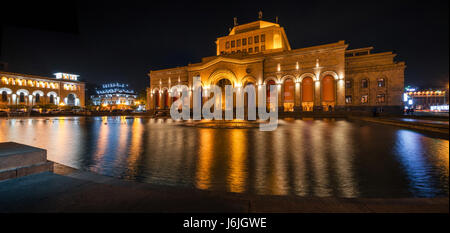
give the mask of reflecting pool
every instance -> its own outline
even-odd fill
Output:
[[[421,133],[389,126],[351,122],[344,120],[326,119],[280,120],[278,128],[271,132],[264,132],[255,127],[234,129],[207,127],[189,127],[168,119],[121,117],[55,117],[47,118],[0,119],[0,142],[13,141],[48,149],[48,159],[73,167],[111,176],[157,184],[194,187],[199,189],[257,194],[312,196],[359,197],[425,197],[448,196],[449,158],[449,141],[444,139],[429,137]]]

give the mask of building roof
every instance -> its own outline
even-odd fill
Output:
[[[280,27],[280,25],[278,24],[260,20],[252,22],[246,24],[240,25],[235,26],[230,32],[229,35],[234,35],[246,32],[260,29],[273,26],[278,27]]]
[[[23,78],[44,79],[42,80],[57,81],[67,82],[80,83],[85,83],[77,80],[73,80],[61,79],[47,77],[34,75],[25,74],[9,72],[5,71],[0,71],[0,75],[4,75],[17,76]]]

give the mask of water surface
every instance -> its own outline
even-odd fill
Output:
[[[194,187],[200,189],[245,193],[307,196],[362,197],[425,197],[448,196],[449,158],[449,140],[430,137],[414,131],[389,126],[361,123],[330,119],[326,120],[305,119],[301,120],[280,120],[278,128],[271,132],[261,132],[258,128],[240,129],[202,128],[181,126],[176,122],[166,119],[112,117],[54,117],[48,118],[0,119],[0,141],[14,141],[47,149],[49,159],[66,165],[107,175],[144,182],[168,185]]]

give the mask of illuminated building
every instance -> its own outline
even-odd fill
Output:
[[[96,95],[91,96],[91,99],[94,105],[99,106],[107,107],[111,109],[129,109],[131,105],[135,105],[135,103],[137,96],[136,92],[134,90],[130,89],[128,84],[116,83],[109,83],[107,84],[103,84],[100,88],[96,89]]]
[[[426,90],[418,90],[414,88],[407,88],[404,94],[404,99],[405,105],[409,108],[413,108],[417,110],[430,111],[438,111],[449,112],[449,103],[448,101],[449,95],[448,91],[444,90],[439,90],[435,89],[435,90],[430,89]]]
[[[297,49],[292,49],[284,29],[279,24],[261,20],[261,15],[260,20],[242,25],[235,24],[227,36],[216,38],[216,56],[202,58],[201,62],[181,67],[149,71],[150,86],[147,90],[147,109],[168,109],[176,98],[172,96],[169,90],[172,86],[180,84],[185,85],[192,89],[193,77],[200,77],[202,84],[202,89],[207,89],[212,85],[242,87],[250,85],[268,89],[270,85],[277,85],[279,111],[326,111],[330,110],[371,111],[374,107],[381,108],[385,111],[393,111],[400,112],[403,107],[402,97],[404,85],[404,71],[406,67],[405,62],[398,62],[394,60],[396,55],[391,52],[372,53],[373,47],[354,49],[349,50],[345,41]],[[203,102],[207,100],[206,94],[202,96]]]
[[[28,106],[49,104],[73,106],[85,106],[85,83],[78,81],[78,75],[62,73],[55,73],[56,78],[52,78],[33,75],[22,74],[0,71],[0,104],[7,105],[26,105]]]

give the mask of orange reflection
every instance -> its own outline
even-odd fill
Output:
[[[134,173],[130,175],[136,175],[136,169],[138,165],[137,162],[142,152],[142,142],[141,137],[143,134],[143,130],[144,130],[139,118],[136,118],[133,123],[132,128],[132,134],[130,150],[128,160],[128,166],[130,172]]]
[[[230,143],[231,153],[230,168],[230,172],[228,176],[228,187],[231,192],[236,192],[240,193],[245,191],[247,175],[247,172],[245,171],[246,161],[247,139],[245,135],[244,130],[230,130]]]
[[[286,195],[288,190],[287,191],[288,185],[287,180],[288,180],[286,172],[286,157],[288,153],[285,143],[285,139],[286,140],[285,135],[280,132],[282,131],[276,131],[273,132],[274,138],[273,148],[274,146],[273,161],[273,165],[272,163],[273,168],[270,179],[271,181],[271,193],[277,195]]]
[[[213,138],[213,129],[200,129],[199,131],[200,143],[199,147],[200,147],[197,165],[196,178],[196,184],[197,188],[202,189],[207,189],[211,187],[211,169],[213,158],[213,153],[212,155],[213,147],[212,149],[213,142],[211,141]]]

